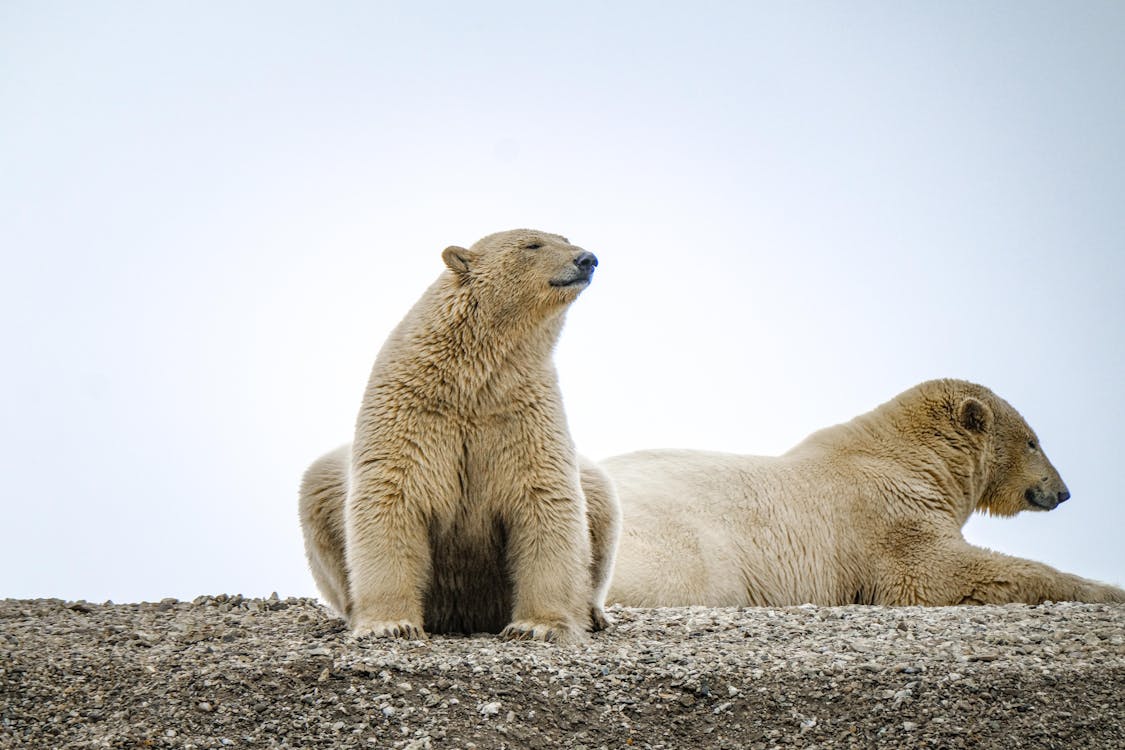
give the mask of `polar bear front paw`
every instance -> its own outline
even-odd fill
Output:
[[[421,625],[407,620],[386,620],[384,621],[373,621],[357,623],[352,629],[351,633],[354,638],[374,637],[376,638],[385,637],[400,638],[410,640],[422,640],[427,637]]]
[[[566,622],[559,621],[551,622],[537,622],[529,620],[517,620],[506,626],[500,635],[503,640],[536,640],[563,645],[581,643],[587,639],[585,632]]]
[[[601,606],[591,606],[590,611],[590,629],[595,632],[607,629],[614,623]]]

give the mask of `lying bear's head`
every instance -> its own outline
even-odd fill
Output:
[[[444,261],[459,283],[470,288],[477,303],[485,312],[509,316],[542,315],[564,308],[589,284],[598,261],[593,254],[571,244],[563,236],[527,229],[519,229],[488,235],[468,248],[449,246],[443,253]]]
[[[956,411],[956,419],[963,430],[982,439],[986,484],[977,502],[977,510],[1000,516],[1011,516],[1025,510],[1052,510],[1071,496],[1055,467],[1044,454],[1037,436],[1021,415],[1008,403],[988,389],[970,384],[963,384],[976,392],[972,395],[963,395]]]

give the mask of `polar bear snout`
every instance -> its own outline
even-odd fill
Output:
[[[562,274],[550,280],[550,285],[557,287],[575,286],[588,283],[591,279],[595,268],[598,264],[598,259],[594,254],[587,251],[582,251],[573,258],[572,267],[568,269]]]
[[[587,251],[582,251],[573,261],[575,266],[582,272],[588,275],[592,274],[593,270],[598,264],[598,259],[594,254]]]
[[[1045,510],[1052,510],[1070,498],[1070,492],[1064,487],[1056,491],[1046,490],[1041,484],[1025,489],[1024,496],[1026,501],[1031,505],[1037,508]]]

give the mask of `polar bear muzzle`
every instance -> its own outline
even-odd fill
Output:
[[[1046,490],[1040,483],[1025,490],[1024,497],[1027,502],[1036,509],[1045,510],[1053,510],[1060,504],[1070,498],[1070,493],[1065,487],[1057,492]]]
[[[582,251],[573,258],[572,266],[563,273],[551,279],[548,284],[555,287],[564,287],[588,284],[591,280],[598,261],[595,255],[587,251]]]

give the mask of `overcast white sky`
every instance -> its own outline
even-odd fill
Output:
[[[1125,4],[1040,2],[532,3],[66,3],[9,0],[0,4],[0,503],[0,596],[138,600],[220,593],[313,595],[296,516],[296,486],[307,463],[349,438],[368,370],[384,337],[440,270],[442,247],[521,225],[561,233],[600,256],[597,279],[573,307],[556,356],[572,430],[580,451],[597,458],[645,447],[684,447],[778,454],[816,428],[849,419],[929,377],[966,377],[992,387],[1027,417],[1074,494],[1057,512],[970,522],[971,541],[1125,585],[1123,466],[1125,393]]]

